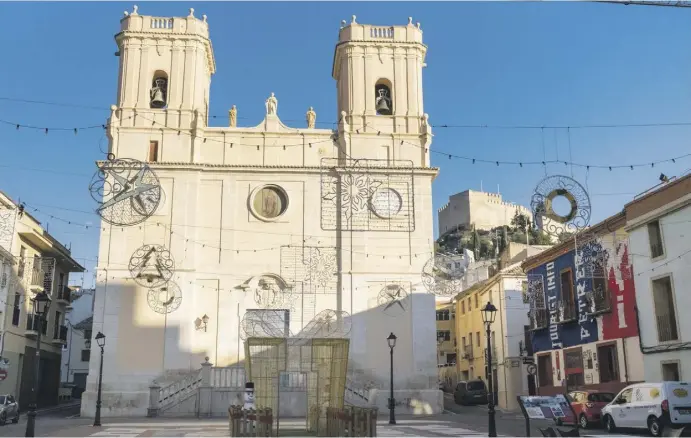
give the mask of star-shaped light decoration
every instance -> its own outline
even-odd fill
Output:
[[[407,301],[408,293],[404,288],[397,284],[390,284],[381,289],[378,298],[378,305],[382,307],[382,311],[389,316],[397,316],[407,311]]]
[[[94,199],[100,204],[96,211],[106,223],[119,226],[131,226],[142,222],[154,214],[160,203],[161,197],[161,187],[157,177],[148,165],[137,160],[123,158],[110,160],[100,166],[90,185],[90,191]]]

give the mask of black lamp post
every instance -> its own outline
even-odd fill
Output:
[[[391,332],[387,339],[388,344],[390,348],[390,390],[389,407],[390,413],[389,424],[396,424],[395,415],[395,401],[394,397],[393,360],[393,352],[396,342],[397,337]]]
[[[32,395],[30,403],[28,407],[26,432],[25,437],[34,437],[36,411],[37,405],[37,398],[40,376],[40,362],[41,336],[43,329],[44,316],[48,311],[51,301],[50,297],[44,292],[40,292],[32,299],[33,311],[33,327],[36,327],[37,337],[36,350],[34,364],[34,378],[32,384]]]
[[[103,362],[105,339],[105,335],[99,331],[95,337],[95,339],[100,349],[100,365],[98,383],[98,387],[96,407],[95,418],[93,426],[101,426],[101,406],[102,402],[101,397],[102,382],[103,370]]]
[[[495,418],[494,397],[493,381],[492,362],[491,337],[491,326],[495,320],[497,309],[490,301],[481,309],[483,322],[486,326],[487,348],[487,353],[486,358],[487,362],[488,398],[488,414],[489,426],[488,437],[497,437]]]

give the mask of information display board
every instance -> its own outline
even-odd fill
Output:
[[[559,420],[563,420],[567,418],[577,418],[567,396],[563,394],[558,394],[550,396],[517,396],[518,402],[526,421],[526,436],[530,436],[530,422],[535,421],[546,420],[553,425]],[[578,431],[578,424],[575,429],[568,434]]]

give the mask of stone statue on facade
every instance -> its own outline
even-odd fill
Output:
[[[315,128],[316,120],[316,113],[313,109],[313,107],[310,107],[306,114],[307,128],[309,129],[313,129]]]
[[[236,127],[237,125],[237,110],[236,105],[233,105],[231,109],[229,111],[229,126],[232,127]]]
[[[266,114],[269,115],[276,115],[277,111],[277,106],[278,102],[273,92],[272,92],[270,97],[266,100]]]

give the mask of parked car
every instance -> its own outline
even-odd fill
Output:
[[[483,380],[473,380],[471,381],[462,381],[457,384],[454,391],[454,400],[456,404],[467,405],[482,404],[486,404],[488,400],[488,395],[487,388]]]
[[[19,419],[19,406],[15,399],[13,395],[0,395],[0,425],[5,425],[8,419],[11,419],[12,423],[18,423]]]
[[[605,427],[608,432],[614,432],[618,428],[646,429],[655,437],[661,436],[664,428],[680,429],[691,424],[691,386],[688,382],[674,382],[648,383],[635,384],[626,387],[616,396],[614,400],[603,408],[601,412]]]
[[[615,394],[610,392],[602,392],[594,390],[586,390],[582,391],[573,391],[567,394],[567,398],[576,416],[575,419],[570,411],[565,411],[565,417],[557,421],[558,424],[576,424],[577,421],[581,428],[587,428],[593,423],[599,423],[601,420],[601,410],[615,398]]]

